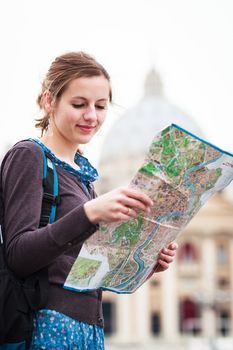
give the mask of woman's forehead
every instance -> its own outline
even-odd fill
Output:
[[[71,97],[82,97],[86,98],[90,95],[94,95],[100,99],[107,99],[109,98],[110,86],[108,80],[103,76],[94,76],[92,77],[84,77],[73,79],[68,85],[65,91],[64,90],[64,94],[68,95]]]

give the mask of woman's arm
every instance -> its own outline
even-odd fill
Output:
[[[3,190],[4,210],[4,219],[6,250],[7,260],[10,268],[19,276],[25,277],[45,266],[49,264],[58,256],[75,244],[81,243],[91,235],[96,230],[96,226],[92,224],[86,215],[83,205],[85,201],[77,198],[77,205],[65,215],[54,223],[38,229],[40,218],[43,190],[42,185],[43,159],[40,147],[29,142],[25,145],[17,146],[8,153],[3,162],[1,168],[1,177]]]

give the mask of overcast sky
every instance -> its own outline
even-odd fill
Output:
[[[151,67],[155,68],[161,76],[164,86],[164,91],[167,98],[186,112],[201,126],[209,141],[226,150],[233,152],[233,0],[90,0],[8,0],[0,2],[0,28],[1,62],[0,69],[1,85],[1,121],[0,140],[1,150],[8,145],[20,139],[36,135],[33,124],[39,113],[35,102],[40,88],[40,84],[51,62],[57,55],[72,50],[83,50],[95,56],[108,70],[112,78],[114,101],[121,106],[110,111],[105,131],[93,141],[93,147],[97,151],[111,122],[140,100],[143,94],[143,86],[145,75]],[[97,153],[89,151],[92,158]]]

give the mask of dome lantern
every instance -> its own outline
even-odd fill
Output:
[[[151,69],[149,73],[147,74],[144,85],[145,96],[153,96],[157,95],[158,96],[162,96],[163,94],[163,85],[161,79],[159,75],[155,70],[156,69]]]

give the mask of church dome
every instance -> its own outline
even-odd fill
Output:
[[[144,96],[136,105],[128,110],[117,120],[108,133],[102,148],[100,159],[99,170],[102,180],[100,180],[103,184],[105,190],[109,190],[112,186],[121,184],[121,180],[125,179],[122,184],[127,182],[128,178],[132,175],[143,160],[150,144],[156,133],[165,127],[173,123],[177,124],[195,134],[202,136],[199,126],[180,108],[170,103],[164,96],[162,82],[158,73],[153,68],[146,77],[144,87]],[[115,171],[119,176],[119,182],[113,183],[109,179]],[[108,186],[109,181],[113,184]]]
[[[126,152],[130,154],[147,149],[149,145],[156,133],[173,122],[195,134],[201,136],[201,131],[198,125],[180,108],[172,104],[164,97],[162,83],[160,77],[156,71],[152,69],[147,76],[145,80],[144,91],[144,96],[138,104],[125,112],[115,123],[108,134],[105,141],[101,158],[102,161],[109,159],[120,154],[124,154]]]

